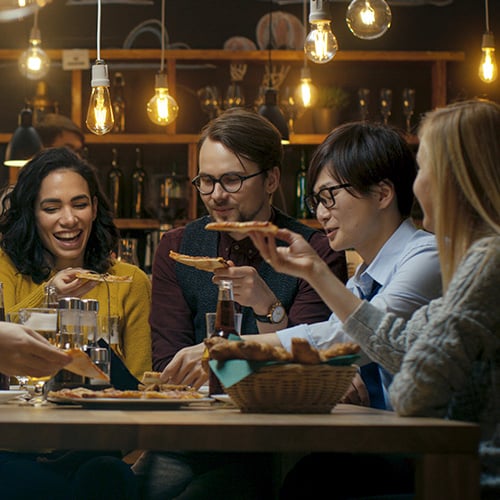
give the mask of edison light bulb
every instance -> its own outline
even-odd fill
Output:
[[[321,21],[311,22],[311,30],[305,39],[304,49],[308,59],[315,63],[323,64],[328,62],[333,59],[337,51],[338,47],[337,41],[335,36],[331,30],[329,20],[323,20]]]
[[[149,101],[147,105],[147,113],[150,120],[154,123],[163,126],[170,125],[177,117],[179,109],[178,105],[174,98],[170,95],[168,90],[167,75],[161,72],[156,75],[155,82],[155,94]]]
[[[353,0],[348,6],[346,14],[346,21],[349,28],[352,33],[359,38],[370,40],[375,39],[385,34],[390,27],[392,18],[392,14],[389,6],[385,0]]]
[[[303,67],[301,70],[301,75],[299,84],[295,92],[295,97],[297,101],[301,106],[305,108],[309,108],[313,106],[317,99],[317,88],[313,85],[309,68]]]
[[[483,34],[482,45],[482,55],[479,70],[479,78],[486,83],[493,83],[497,78],[498,72],[495,54],[494,37],[492,33],[488,32]]]
[[[109,90],[110,83],[108,73],[108,66],[101,60],[97,60],[95,65],[92,66],[92,78],[91,82],[92,90],[86,120],[86,125],[91,132],[97,135],[104,135],[112,130],[114,123],[114,119],[111,100]]]
[[[30,47],[22,53],[17,64],[22,75],[32,80],[37,80],[43,78],[48,73],[50,66],[50,60],[47,54],[43,50],[40,45],[41,41],[39,30],[33,27],[29,41]]]

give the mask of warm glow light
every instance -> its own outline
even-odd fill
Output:
[[[493,83],[497,78],[498,72],[495,54],[494,37],[491,32],[483,34],[482,49],[482,55],[479,70],[479,78],[486,83]]]
[[[155,88],[155,94],[149,101],[147,105],[147,113],[150,120],[157,125],[165,126],[170,124],[177,118],[179,109],[178,105],[174,98],[169,94],[166,74],[161,72],[156,75]]]
[[[305,42],[304,49],[309,60],[315,63],[323,64],[332,60],[336,53],[338,48],[337,41],[330,27],[330,21],[321,21],[310,24],[312,29],[307,36]]]
[[[22,53],[18,61],[18,66],[22,75],[32,80],[38,80],[46,76],[50,68],[50,60],[47,54],[41,49],[41,36],[40,31],[38,28],[38,10],[35,12],[34,23],[30,33],[29,44],[29,48]]]
[[[305,108],[309,108],[313,106],[317,99],[317,88],[313,85],[310,73],[309,68],[305,67],[301,69],[301,76],[298,87],[295,92],[295,97],[299,105]]]
[[[86,120],[86,125],[91,132],[97,135],[104,135],[112,130],[114,123],[114,119],[111,100],[109,90],[110,85],[107,66],[102,60],[98,60],[92,67],[92,83],[91,81],[92,90]]]
[[[387,32],[391,25],[392,18],[392,14],[389,6],[385,0],[352,0],[348,7],[346,14],[346,21],[349,28],[352,33],[359,38],[369,40],[378,38]]]

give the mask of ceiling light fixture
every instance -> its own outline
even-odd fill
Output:
[[[310,0],[310,5],[309,22],[312,28],[305,40],[304,49],[308,59],[315,63],[323,64],[332,60],[338,49],[337,39],[331,30],[329,15],[326,8],[327,0]]]
[[[32,80],[38,80],[44,77],[48,72],[50,68],[50,60],[47,54],[41,47],[41,34],[38,25],[38,21],[39,7],[37,7],[34,14],[34,23],[30,33],[29,42],[29,48],[22,53],[18,61],[18,66],[22,75]]]
[[[161,27],[162,31],[161,40],[161,54],[160,69],[155,78],[155,95],[151,98],[147,104],[147,113],[150,120],[157,125],[164,126],[171,124],[178,116],[179,107],[175,99],[169,94],[167,74],[164,69],[165,35],[165,0],[162,0],[161,11]]]
[[[385,0],[353,0],[348,6],[346,14],[346,22],[351,32],[357,37],[363,39],[370,40],[378,38],[385,34],[391,25],[392,17],[391,9]]]
[[[4,161],[4,165],[10,167],[22,167],[38,152],[42,149],[42,142],[32,123],[32,111],[28,108],[24,108],[19,115],[19,124],[17,128],[14,132],[7,146]]]
[[[269,15],[269,29],[268,52],[268,72],[269,78],[267,87],[264,94],[264,103],[258,108],[258,114],[259,114],[269,120],[279,131],[282,139],[282,144],[289,144],[289,131],[286,119],[278,105],[278,95],[277,90],[273,88],[272,75],[272,67],[271,52],[273,44],[272,23],[272,0],[271,1],[271,7]]]
[[[86,125],[91,132],[97,135],[104,135],[112,130],[114,123],[114,119],[109,89],[110,85],[108,67],[105,62],[100,56],[101,15],[101,0],[98,0],[97,5],[97,57],[95,63],[92,67],[92,75],[91,84],[92,90],[86,120]]]
[[[313,85],[310,70],[307,65],[307,57],[304,52],[304,66],[301,68],[299,84],[295,92],[295,96],[296,100],[302,107],[307,108],[313,107],[317,99],[317,88]],[[303,0],[303,17],[302,15],[304,30],[306,29],[307,11],[307,0]]]
[[[495,47],[494,36],[489,27],[489,5],[488,0],[485,0],[485,11],[486,31],[482,37],[482,46],[481,44],[482,55],[479,70],[479,78],[486,83],[493,83],[497,78],[498,72],[495,54]]]

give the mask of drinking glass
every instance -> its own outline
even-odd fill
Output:
[[[387,126],[389,118],[391,116],[392,104],[392,89],[386,88],[382,88],[380,91],[380,112],[382,116],[383,122]]]
[[[197,91],[198,98],[199,98],[202,111],[208,114],[209,119],[211,120],[216,117],[219,113],[221,108],[221,100],[218,88],[214,86],[207,85]]]
[[[414,113],[415,103],[415,89],[411,88],[403,88],[403,111],[406,121],[406,131],[409,135],[411,132],[411,119]]]
[[[279,104],[287,121],[288,126],[290,134],[294,133],[295,122],[303,110],[296,100],[295,95],[295,88],[287,86],[283,90],[280,94],[280,99]]]
[[[358,91],[358,102],[360,111],[360,115],[361,121],[366,121],[368,117],[369,101],[370,89],[364,88],[360,88]]]

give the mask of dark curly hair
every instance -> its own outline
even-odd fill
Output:
[[[84,257],[84,267],[100,273],[107,272],[111,264],[111,251],[116,248],[119,236],[119,232],[113,221],[113,217],[109,202],[101,188],[95,168],[65,147],[44,149],[20,170],[17,182],[12,190],[5,195],[2,204],[2,212],[0,216],[0,231],[1,235],[0,246],[11,259],[20,274],[31,276],[34,283],[40,283],[48,278],[53,267],[46,257],[46,252],[36,228],[35,211],[35,204],[43,179],[55,170],[71,170],[82,176],[87,182],[91,199],[97,198],[97,212],[86,247]]]

